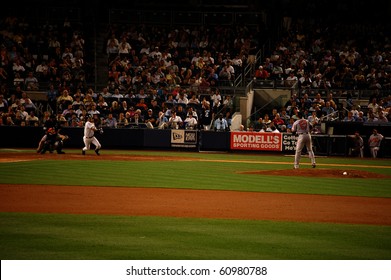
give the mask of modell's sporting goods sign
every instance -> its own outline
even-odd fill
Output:
[[[231,132],[231,150],[252,150],[273,151],[282,151],[282,133],[256,132]]]

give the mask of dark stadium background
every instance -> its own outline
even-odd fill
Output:
[[[326,20],[337,21],[344,21],[371,22],[375,21],[380,22],[387,22],[391,9],[391,1],[374,1],[356,0],[342,1],[330,0],[318,0],[314,1],[302,0],[196,0],[170,1],[159,0],[149,1],[131,1],[119,0],[105,1],[101,0],[75,1],[77,0],[62,1],[36,0],[23,4],[16,2],[11,2],[7,3],[7,7],[2,7],[0,14],[7,15],[28,12],[30,7],[40,7],[44,6],[59,7],[76,7],[81,8],[86,15],[95,15],[99,17],[99,20],[107,20],[107,9],[111,8],[140,9],[168,9],[208,11],[239,10],[252,10],[250,11],[264,10],[277,17],[286,15],[305,18],[309,17]]]

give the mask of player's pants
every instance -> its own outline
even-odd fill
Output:
[[[82,150],[85,151],[89,150],[91,145],[91,144],[95,145],[95,149],[98,150],[101,148],[101,144],[100,143],[96,138],[95,136],[91,137],[91,138],[84,136],[83,139],[83,141],[85,145]]]
[[[361,158],[365,157],[364,156],[364,148],[362,147],[353,147],[355,148],[351,148],[349,151],[349,155],[358,156]]]
[[[378,150],[379,152],[380,147],[370,147],[370,150],[372,158],[377,158]]]
[[[40,141],[37,148],[37,153],[40,153],[41,152],[43,147],[44,147],[44,144],[47,138],[47,137],[46,133],[45,136],[44,134]]]
[[[297,141],[296,148],[294,163],[294,167],[297,168],[299,168],[299,164],[300,162],[302,149],[306,146],[309,156],[310,159],[312,164],[315,164],[315,156],[312,147],[312,142],[311,135],[309,134],[300,134]]]

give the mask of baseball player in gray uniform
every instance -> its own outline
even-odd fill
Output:
[[[101,145],[100,143],[94,135],[95,131],[99,131],[99,130],[95,125],[92,115],[88,115],[87,118],[87,122],[85,123],[83,141],[85,145],[82,150],[82,155],[86,155],[86,151],[90,149],[90,145],[93,144],[95,147],[95,153],[100,156],[99,150],[101,149]]]
[[[298,134],[298,140],[297,140],[295,156],[294,163],[294,168],[297,169],[299,168],[299,164],[300,162],[302,149],[306,146],[312,165],[313,168],[317,167],[316,166],[315,156],[312,147],[312,140],[310,132],[311,129],[310,124],[308,120],[303,118],[301,113],[300,111],[299,116],[301,119],[296,120],[293,124],[292,127],[292,133],[297,134]]]
[[[370,136],[368,140],[371,156],[373,158],[377,158],[378,152],[380,150],[380,146],[382,141],[384,137],[382,134],[378,133],[377,129],[373,129],[373,133]]]

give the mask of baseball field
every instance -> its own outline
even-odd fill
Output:
[[[391,161],[386,159],[327,157],[317,157],[317,168],[312,168],[308,158],[302,157],[300,170],[293,170],[293,156],[255,153],[112,150],[102,150],[100,157],[90,150],[84,157],[79,150],[65,150],[66,154],[36,154],[34,150],[18,149],[0,149],[0,259],[6,260],[242,260],[391,260]]]

